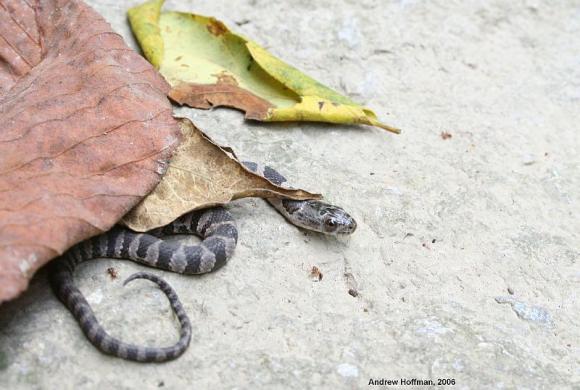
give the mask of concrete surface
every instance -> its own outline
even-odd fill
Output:
[[[405,130],[399,137],[375,129],[303,124],[259,125],[244,122],[240,113],[223,109],[210,112],[178,109],[220,142],[232,146],[241,158],[271,163],[300,186],[326,194],[327,198],[349,210],[358,219],[359,229],[350,239],[334,239],[303,232],[288,224],[261,200],[240,200],[230,206],[241,231],[240,243],[232,261],[217,273],[202,277],[187,277],[159,272],[176,288],[193,322],[194,335],[190,349],[177,361],[160,365],[131,363],[99,354],[86,340],[66,309],[51,294],[41,271],[23,297],[0,308],[0,389],[166,388],[367,388],[370,379],[454,379],[456,389],[580,389],[579,153],[580,149],[580,3],[576,1],[463,1],[297,0],[280,2],[215,0],[211,1],[168,1],[167,9],[190,10],[219,17],[299,68],[376,110],[382,119]],[[143,267],[128,262],[105,260],[86,265],[78,274],[78,282],[109,332],[130,341],[158,345],[175,341],[178,332],[165,298],[145,280],[122,289],[121,280]],[[133,46],[124,11],[138,1],[92,0],[93,4]],[[308,272],[315,264],[323,274],[322,281],[313,281]],[[105,270],[115,266],[120,276],[113,281]],[[440,133],[447,132],[453,137],[444,140]]]

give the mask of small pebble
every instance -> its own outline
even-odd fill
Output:
[[[343,377],[358,377],[359,373],[359,371],[357,367],[353,365],[347,363],[343,363],[337,366],[337,372]]]
[[[385,191],[391,194],[399,196],[402,195],[402,191],[399,188],[395,187],[387,187],[386,186]]]
[[[552,318],[549,312],[545,308],[538,306],[532,305],[522,302],[516,300],[510,296],[500,296],[495,298],[496,302],[502,304],[509,304],[513,310],[520,319],[541,324],[547,326],[552,326],[553,322]]]
[[[531,154],[525,154],[522,161],[524,165],[528,166],[534,164],[536,161],[535,157]]]

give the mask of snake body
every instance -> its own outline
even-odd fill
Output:
[[[183,274],[201,274],[213,271],[224,265],[233,254],[238,238],[238,232],[232,215],[221,206],[208,209],[197,210],[181,216],[169,225],[144,233],[137,233],[125,228],[117,226],[106,233],[92,238],[76,245],[52,263],[49,272],[50,283],[56,295],[75,317],[85,335],[93,345],[102,352],[128,360],[143,362],[160,362],[175,359],[187,349],[191,338],[191,324],[176,293],[169,284],[156,275],[146,272],[139,272],[130,276],[123,285],[137,279],[146,279],[156,283],[165,294],[180,323],[180,337],[177,343],[168,347],[147,347],[126,343],[109,335],[100,324],[87,301],[74,283],[73,274],[78,264],[101,257],[127,259],[153,267]],[[292,223],[298,226],[327,234],[350,234],[356,229],[356,222],[340,207],[313,200],[300,201],[270,198],[266,200]],[[251,162],[244,162],[245,167],[278,185],[283,185],[287,180],[274,169]],[[203,240],[198,244],[191,245],[164,240],[164,236],[174,234],[196,234]]]

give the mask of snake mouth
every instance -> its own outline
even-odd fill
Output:
[[[353,218],[352,221],[349,232],[347,233],[350,234],[351,234],[355,232],[358,226],[356,221]]]
[[[338,234],[344,235],[348,235],[354,233],[356,230],[358,226],[356,220],[345,212],[345,214],[343,218],[344,220],[340,230],[339,228],[338,230]]]
[[[356,231],[357,227],[357,223],[354,219],[350,218],[348,222],[349,223],[344,223],[337,228],[334,232],[328,233],[327,234],[346,236],[352,234]]]

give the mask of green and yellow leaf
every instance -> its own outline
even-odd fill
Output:
[[[133,31],[147,58],[160,72],[172,86],[169,96],[178,103],[197,108],[207,109],[216,106],[226,106],[240,109],[246,113],[246,118],[263,121],[313,121],[348,124],[362,124],[376,126],[392,132],[399,133],[398,129],[380,122],[374,112],[357,104],[350,99],[325,86],[274,56],[254,42],[232,32],[220,21],[210,17],[180,12],[161,12],[164,0],[152,0],[129,10],[129,18]]]

